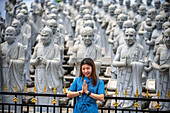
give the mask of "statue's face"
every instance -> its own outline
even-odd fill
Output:
[[[129,22],[124,24],[123,23],[123,28],[122,29],[124,33],[125,33],[125,32],[128,28],[132,28],[133,26],[131,22]]]
[[[170,5],[167,3],[163,5],[163,9],[166,13],[167,12],[169,11],[169,7]]]
[[[109,10],[110,15],[114,16],[112,15],[114,15],[115,8],[113,7],[112,6]]]
[[[159,3],[161,2],[155,2],[154,4],[156,9],[159,9],[161,4]]]
[[[125,0],[119,0],[119,4],[122,5],[123,5],[123,1]]]
[[[103,11],[108,12],[108,6],[107,5],[102,8],[105,10]]]
[[[16,22],[12,22],[11,26],[15,28],[17,34],[20,33],[21,26],[17,23]]]
[[[130,8],[130,1],[126,1],[125,3],[126,7]]]
[[[115,10],[114,14],[116,19],[117,19],[118,15],[122,13],[121,10]]]
[[[23,13],[25,17],[25,20],[28,20],[28,15],[29,17],[28,13],[29,12],[25,10],[20,12]]]
[[[118,16],[117,23],[119,27],[122,27],[125,20],[126,20],[125,17],[121,16]]]
[[[146,15],[146,9],[144,8],[140,8],[139,10],[139,14],[142,16]]]
[[[71,0],[69,0],[69,5],[72,5],[73,1]]]
[[[101,1],[100,0],[97,4],[100,9],[103,5],[103,2]]]
[[[50,24],[49,22],[47,26],[53,31],[54,34],[57,30],[57,26],[58,27],[57,23],[55,23],[51,22]]]
[[[87,15],[86,14],[83,18],[83,21],[91,20],[91,17]]]
[[[164,32],[163,36],[163,40],[166,45],[170,46],[170,32],[168,33],[169,32]]]
[[[5,31],[5,40],[9,43],[13,43],[15,39],[15,33],[17,33],[13,30],[8,29],[8,30]]]
[[[16,18],[19,20],[22,25],[23,25],[23,24],[25,20],[25,19],[24,15],[18,15]]]
[[[92,43],[94,39],[94,37],[93,33],[90,32],[90,31],[85,33],[84,32],[83,37],[84,43],[86,47],[89,47]]]
[[[138,8],[137,4],[133,4],[132,7],[132,9],[135,13],[138,9]]]
[[[135,32],[134,32],[130,30],[126,30],[125,33],[125,40],[126,44],[130,47],[131,46],[135,43],[136,35],[135,37]]]
[[[152,1],[153,0],[147,0],[147,5],[151,5]]]
[[[155,12],[153,11],[148,11],[147,13],[147,17],[151,19],[151,20],[155,18]]]
[[[156,20],[156,27],[159,29],[163,28],[162,27],[163,22],[164,24],[164,18],[162,17],[156,17],[155,22]]]
[[[38,1],[40,0],[35,0],[36,3],[40,2]]]
[[[47,32],[43,33],[41,33],[41,40],[44,45],[48,45],[51,41],[51,34]]]

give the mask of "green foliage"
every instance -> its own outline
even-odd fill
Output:
[[[53,0],[58,3],[64,1],[62,0]]]

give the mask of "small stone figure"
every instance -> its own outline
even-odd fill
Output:
[[[156,55],[152,64],[154,69],[158,70],[159,72],[159,77],[157,79],[157,93],[159,90],[160,94],[160,98],[162,99],[166,99],[167,97],[168,92],[170,89],[170,84],[169,79],[170,81],[170,75],[169,77],[170,73],[170,28],[169,28],[165,30],[163,34],[163,40],[164,44],[161,46],[159,46],[156,52]],[[168,102],[160,102],[161,108],[161,110],[170,110],[170,103]]]
[[[120,97],[124,97],[125,90],[127,90],[127,97],[134,97],[136,93],[136,90],[138,90],[140,97],[142,93],[142,87],[141,78],[143,70],[143,62],[142,64],[143,56],[143,47],[140,45],[136,43],[136,31],[132,28],[130,28],[125,31],[125,42],[127,42],[120,46],[119,46],[115,57],[113,61],[113,66],[118,67],[119,69],[118,77],[117,80],[117,84],[118,94]],[[133,106],[134,104],[134,102],[133,101],[125,100],[120,100],[122,101],[118,102],[120,107],[123,108],[129,108]]]
[[[96,67],[97,76],[99,76],[101,63],[101,48],[98,46],[94,44],[94,37],[95,39],[93,29],[90,27],[85,27],[82,32],[82,40],[84,41],[74,48],[73,49],[73,55],[71,56],[70,57],[69,61],[68,61],[70,65],[74,65],[75,63],[76,71],[76,78],[79,75],[80,63],[82,60],[83,59],[88,57],[93,59],[95,63]]]
[[[37,93],[43,93],[44,87],[46,87],[46,93],[53,93],[54,86],[57,90],[57,92],[61,93],[62,91],[63,86],[62,79],[63,75],[61,74],[61,70],[60,66],[61,58],[60,47],[52,41],[52,37],[53,33],[51,29],[47,27],[46,27],[41,30],[41,42],[35,46],[35,49],[30,62],[31,64],[32,65],[36,67],[35,74],[35,84]],[[52,104],[51,99],[52,98],[46,97],[37,97],[37,104],[41,104],[48,105]],[[47,108],[43,108],[42,112],[46,112]],[[37,109],[38,112],[41,109]],[[58,100],[57,101],[58,103]]]

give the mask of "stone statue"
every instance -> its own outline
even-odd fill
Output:
[[[15,28],[10,26],[11,27],[7,27],[5,31],[5,42],[1,44],[2,60],[2,77],[3,91],[5,91],[5,85],[7,85],[8,91],[9,92],[15,92],[15,87],[17,84],[17,92],[23,93],[22,92],[24,91],[25,81],[24,68],[25,56],[25,52],[24,48],[22,44],[16,41],[16,32]],[[3,101],[4,103],[11,102],[9,103],[14,103],[12,98],[15,96],[5,95],[3,97]],[[20,96],[18,96],[18,102],[16,102],[22,104],[22,97]],[[11,109],[13,108],[11,105]],[[6,107],[5,109],[7,109]]]
[[[154,20],[156,16],[156,10],[153,8],[152,8],[148,10],[147,13],[147,18],[150,18],[152,22],[152,25],[155,25],[155,21]],[[145,19],[146,19],[146,18],[145,17]],[[143,19],[143,21],[144,21],[144,20]]]
[[[12,22],[14,17],[16,16],[15,13],[16,15],[16,11],[17,7],[20,7],[20,4],[16,5],[16,1],[14,0],[9,0],[5,2],[5,8],[6,12],[5,19],[5,27],[6,27],[10,26],[11,22]]]
[[[149,53],[149,45],[146,44],[146,41],[151,39],[152,31],[153,31],[153,27],[152,22],[150,18],[147,18],[144,22],[143,20],[141,27],[139,29],[138,33],[140,37],[140,39],[141,39],[139,43],[144,47],[144,51],[146,54],[147,50]]]
[[[20,32],[21,31],[23,36],[22,43],[25,47],[26,45],[27,50],[26,48],[26,54],[25,65],[25,69],[24,71],[26,72],[24,72],[26,76],[27,81],[33,82],[32,81],[30,77],[30,71],[29,73],[30,64],[31,52],[32,54],[31,50],[32,52],[31,41],[30,43],[31,39],[31,34],[32,36],[31,31],[32,33],[31,28],[31,26],[25,22],[25,15],[22,13],[18,13],[16,17],[20,22],[21,23],[21,27],[20,30],[21,28]]]
[[[129,11],[133,10],[131,8],[131,1],[129,0],[125,0],[125,9],[124,7],[123,11],[126,15]]]
[[[166,20],[167,21],[170,16],[169,10],[170,4],[169,2],[164,2],[162,5],[162,9],[164,10],[160,12],[160,15],[164,16]]]
[[[118,0],[118,4],[116,4],[116,7],[119,9],[123,9],[125,7],[123,3],[125,1],[123,0]]]
[[[148,39],[146,40],[146,44],[148,44],[150,48],[149,47],[150,51],[149,49],[150,52],[150,55],[149,55],[153,61],[154,56],[153,55],[153,51],[156,39],[162,34],[162,24],[164,23],[165,19],[163,16],[159,15],[158,14],[155,18],[155,29],[154,27],[153,31],[151,35],[151,39],[150,40]]]
[[[157,13],[157,15],[161,12],[162,8],[161,9],[161,4],[160,0],[155,0],[154,2],[154,6],[156,7],[154,7]]]
[[[70,57],[69,61],[68,61],[70,65],[74,65],[75,63],[76,71],[76,76],[80,75],[79,74],[79,72],[80,64],[83,59],[88,57],[93,59],[95,63],[96,67],[96,71],[98,76],[99,76],[101,64],[101,48],[98,46],[94,44],[94,37],[95,39],[93,29],[90,27],[85,27],[82,32],[82,40],[84,41],[74,48],[73,49],[73,55],[71,56]]]
[[[154,47],[153,54],[156,55],[157,48],[161,45],[163,44],[163,39],[162,41],[163,36],[164,35],[160,35],[155,41],[155,46]],[[162,34],[164,34],[163,33],[166,29],[170,28],[170,22],[166,21],[168,22],[164,22],[162,25]]]
[[[133,9],[127,13],[128,17],[128,19],[133,20],[134,20],[135,16],[137,15],[138,7],[137,3],[133,3],[131,7]]]
[[[94,20],[98,20],[97,19],[99,15],[99,12],[103,10],[103,0],[99,0],[97,1],[97,5],[98,6],[94,7],[93,11],[94,9]]]
[[[134,97],[136,93],[136,90],[138,90],[140,97],[142,93],[142,87],[141,78],[143,70],[143,62],[142,64],[143,56],[143,47],[140,45],[136,43],[136,31],[132,28],[130,28],[125,31],[125,42],[127,42],[120,46],[119,46],[115,57],[113,61],[113,66],[118,67],[119,69],[118,77],[117,78],[117,82],[118,96],[123,97],[124,97],[125,90],[127,89],[127,97]],[[123,108],[128,108],[132,107],[134,103],[133,101],[126,100],[122,100],[118,102],[120,107]]]
[[[37,93],[43,93],[44,87],[46,87],[46,93],[53,93],[53,89],[54,87],[58,90],[56,91],[60,93],[62,92],[63,85],[62,80],[63,75],[61,74],[61,70],[60,66],[61,58],[60,47],[56,44],[53,43],[52,38],[53,33],[51,29],[47,27],[46,27],[41,30],[41,42],[35,46],[35,48],[34,52],[30,61],[31,65],[35,66],[36,67],[35,74],[35,84]],[[50,100],[52,99],[48,97],[37,97],[37,104],[41,104],[48,105],[52,104]],[[43,108],[42,112],[46,112],[47,108]],[[38,107],[37,111],[41,110]],[[57,101],[58,103],[58,100]]]
[[[62,61],[64,57],[64,37],[60,32],[58,27],[58,23],[53,19],[51,20],[47,20],[46,22],[46,26],[50,28],[51,29],[53,33],[52,37],[52,41],[56,44],[59,45],[59,46],[61,50],[60,54],[61,52],[61,60],[62,58],[61,62],[61,66],[60,66],[62,69]]]
[[[30,46],[28,47],[31,47],[34,46],[36,38],[39,32],[37,31],[39,31],[36,26],[33,22],[34,21],[29,20],[28,15],[29,17],[28,12],[28,10],[24,9],[21,9],[21,11],[19,11],[25,15],[25,23],[29,25],[30,25],[31,29],[31,33]],[[31,49],[32,48],[30,48],[30,49]]]
[[[39,31],[43,26],[42,25],[42,7],[39,1],[40,0],[35,0],[35,1],[31,3],[31,7],[30,12],[31,12],[30,19],[33,21]]]
[[[146,8],[147,10],[153,8],[155,7],[152,5],[152,0],[146,0]]]
[[[5,28],[5,22],[1,15],[1,11],[0,13],[0,44],[3,40],[3,32]]]
[[[159,46],[156,52],[156,55],[152,64],[154,69],[158,70],[159,72],[159,77],[157,79],[157,91],[158,93],[158,89],[160,93],[160,98],[162,99],[166,99],[167,97],[168,92],[170,89],[170,84],[169,79],[170,81],[170,75],[169,77],[170,73],[170,37],[169,39],[170,33],[170,28],[169,28],[165,30],[163,34],[163,40],[164,44],[161,46]],[[168,102],[160,102],[161,108],[161,110],[170,110],[170,103]]]
[[[113,29],[112,27],[112,32],[110,33],[109,40],[108,40],[110,44],[114,45],[111,47],[113,47],[112,50],[113,48],[113,52],[115,55],[118,47],[119,46],[124,43],[124,37],[123,39],[124,35],[124,34],[122,30],[123,28],[123,24],[127,19],[127,15],[123,14],[120,14],[117,18],[117,24]],[[133,26],[132,23],[133,22],[129,20],[127,23],[131,22],[130,23],[130,25],[128,24],[127,26],[130,28]],[[123,38],[122,36],[123,34]]]
[[[139,29],[141,25],[141,22],[145,20],[146,18],[146,7],[142,5],[141,5],[138,10],[138,12],[139,14],[135,16],[134,21],[134,25],[136,30],[140,30]]]
[[[109,14],[104,16],[103,22],[102,22],[101,26],[103,35],[101,36],[103,40],[101,41],[103,42],[102,47],[106,48],[105,49],[105,57],[111,57],[111,50],[112,52],[111,47],[109,44],[108,41],[109,36],[106,35],[106,30],[108,30],[109,32],[109,30],[108,26],[110,21],[115,19],[114,14],[114,12],[116,8],[115,6],[111,4],[109,7]]]

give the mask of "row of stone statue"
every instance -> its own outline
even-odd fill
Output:
[[[74,75],[78,76],[80,63],[83,58],[88,57],[92,58],[95,62],[97,75],[99,76],[102,63],[102,57],[109,57],[112,65],[112,77],[117,79],[117,87],[119,96],[123,96],[125,89],[127,89],[129,97],[134,97],[138,88],[140,96],[142,92],[142,77],[145,78],[156,79],[157,85],[157,90],[160,90],[161,98],[165,98],[170,88],[170,82],[168,82],[170,78],[170,49],[170,16],[169,10],[170,3],[167,1],[161,4],[160,0],[155,0],[155,6],[152,6],[152,0],[147,0],[147,4],[145,4],[140,0],[138,0],[131,5],[130,0],[126,0],[124,6],[123,0],[119,0],[119,2],[113,1],[111,3],[100,0],[97,1],[97,5],[93,4],[93,1],[75,1],[69,0],[69,4],[64,4],[63,2],[59,3],[57,9],[55,4],[47,0],[41,3],[37,0],[32,3],[30,12],[29,13],[25,3],[21,0],[8,0],[5,5],[6,14],[5,23],[3,19],[1,19],[1,40],[2,42],[0,47],[1,53],[0,53],[2,65],[1,69],[2,73],[1,76],[2,90],[3,92],[6,84],[8,85],[8,90],[13,92],[16,84],[17,84],[19,92],[23,92],[26,81],[31,81],[29,69],[31,66],[36,68],[35,71],[35,85],[38,93],[42,93],[45,85],[47,89],[47,93],[52,93],[54,86],[57,88],[57,92],[62,92],[63,85],[63,74],[62,63],[64,56],[64,51],[65,43],[70,41],[74,42],[72,49],[72,54],[68,62],[70,65],[74,65]],[[129,107],[133,106],[133,101],[120,101],[120,107]],[[170,107],[170,103],[162,103],[161,109],[166,110]],[[37,99],[41,101],[36,103],[48,103],[49,99]],[[106,50],[103,56],[102,56],[102,49]],[[66,35],[70,38],[65,41]],[[32,47],[34,47],[34,51],[32,53]],[[7,101],[8,97],[2,101]]]

